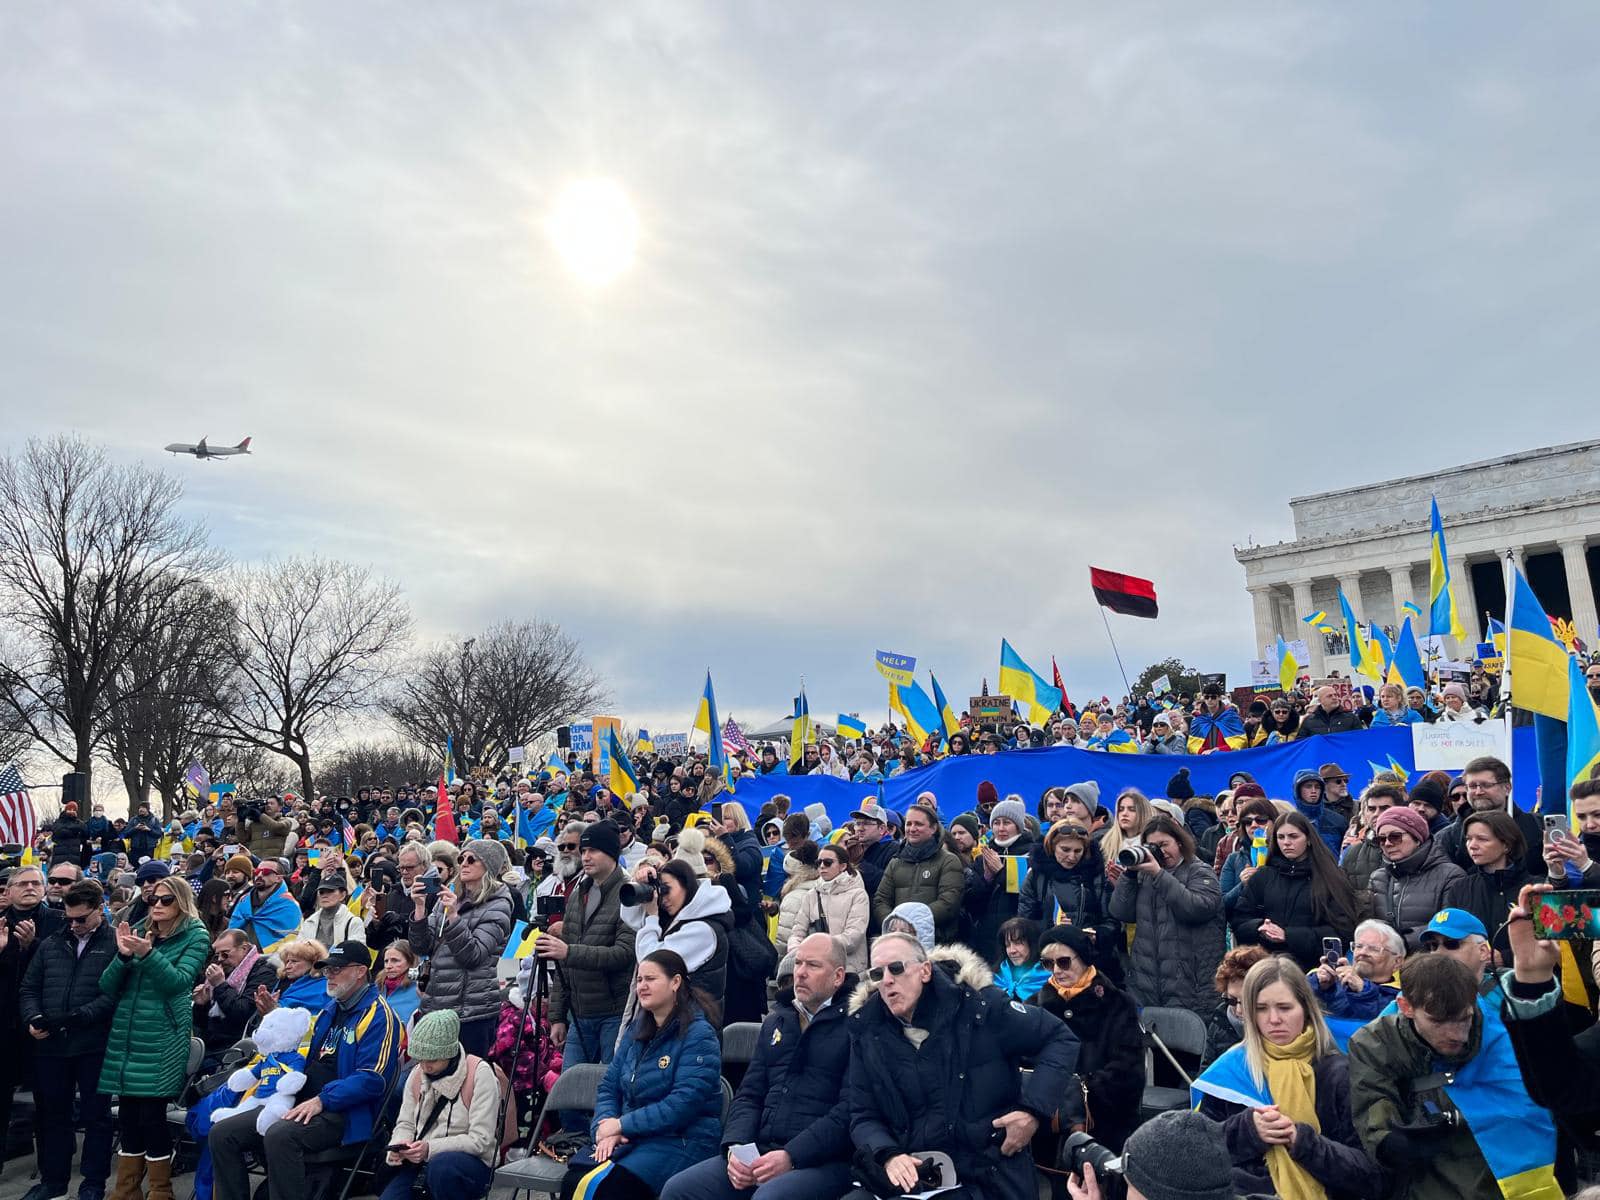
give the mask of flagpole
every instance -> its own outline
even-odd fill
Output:
[[[1508,770],[1514,770],[1514,736],[1512,696],[1512,651],[1511,625],[1514,581],[1512,552],[1509,548],[1506,552],[1503,573],[1505,597],[1504,603],[1505,645],[1502,654],[1501,679],[1501,695],[1502,715],[1505,731],[1505,754]],[[1507,813],[1514,816],[1515,810],[1512,793],[1508,790]]]
[[[1097,605],[1101,612],[1103,622],[1119,668],[1119,672],[1123,679],[1128,697],[1132,701],[1132,690],[1121,659],[1120,654],[1109,626],[1109,622],[1105,615],[1105,605]]]

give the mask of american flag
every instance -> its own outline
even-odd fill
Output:
[[[0,841],[30,846],[36,833],[36,819],[33,804],[16,765],[12,763],[0,771]]]
[[[755,748],[731,716],[725,722],[722,733],[724,744],[731,748],[753,754]]]

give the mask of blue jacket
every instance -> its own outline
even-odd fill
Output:
[[[277,998],[281,1007],[306,1009],[315,1014],[320,1013],[329,1000],[325,979],[319,976],[305,975],[286,984],[280,991]]]
[[[636,1035],[650,1016],[642,1013],[625,1032],[599,1088],[591,1131],[605,1118],[619,1118],[626,1142],[618,1145],[613,1157],[657,1192],[677,1172],[717,1153],[721,1129],[720,1045],[718,1035],[702,1013],[696,1012],[685,1031],[675,1021],[644,1043]]]
[[[733,1102],[720,1140],[724,1146],[753,1142],[763,1151],[786,1148],[796,1169],[847,1161],[852,1153],[849,1132],[849,1105],[842,1093],[850,1062],[850,1036],[845,1007],[858,982],[848,974],[835,996],[802,1031],[791,992],[781,992],[757,1039],[756,1051]]]
[[[1380,708],[1374,713],[1370,728],[1395,727],[1401,727],[1421,723],[1422,719],[1418,712],[1407,706],[1402,708],[1400,716],[1395,718],[1386,710]]]
[[[237,903],[229,920],[229,928],[242,930],[264,951],[268,951],[284,938],[297,935],[303,919],[299,906],[282,883],[257,910],[253,891],[246,891]]]
[[[1361,992],[1352,994],[1338,981],[1326,992],[1319,986],[1314,971],[1309,979],[1312,990],[1326,1015],[1368,1022],[1380,1015],[1399,994],[1399,988],[1391,984],[1375,984],[1369,980],[1365,981]]]
[[[331,998],[314,1023],[307,1062],[318,1060],[326,1044],[337,1077],[324,1085],[318,1094],[326,1111],[345,1113],[344,1146],[366,1142],[371,1137],[376,1116],[387,1088],[398,1067],[402,1025],[375,985],[369,985],[349,1010],[343,1010]]]

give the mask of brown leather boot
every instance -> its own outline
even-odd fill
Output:
[[[115,1179],[113,1189],[106,1200],[142,1200],[142,1184],[146,1169],[146,1160],[143,1154],[133,1155],[119,1152]],[[168,1160],[169,1174],[170,1180],[170,1160]]]
[[[147,1194],[148,1200],[174,1200],[171,1180],[173,1162],[172,1155],[159,1158],[146,1158],[148,1189]]]

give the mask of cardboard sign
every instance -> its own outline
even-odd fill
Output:
[[[508,756],[508,761],[512,764],[521,764],[525,759],[525,747],[521,746],[514,746],[509,749]]]
[[[1198,676],[1198,689],[1201,694],[1207,686],[1214,683],[1226,692],[1226,673],[1203,673]]]
[[[686,757],[688,752],[688,733],[683,733],[655,734],[653,741],[655,748],[655,752],[658,757]]]
[[[1492,755],[1504,761],[1508,759],[1505,723],[1498,720],[1488,720],[1479,724],[1440,721],[1434,724],[1419,724],[1411,726],[1414,762],[1418,771],[1438,770],[1461,771],[1472,759],[1486,755]]]
[[[1313,680],[1311,685],[1313,697],[1321,687],[1330,687],[1334,688],[1339,698],[1341,708],[1347,711],[1353,711],[1357,706],[1354,698],[1353,683],[1352,679],[1340,677],[1317,680]]]
[[[618,718],[601,716],[592,718],[591,724],[593,744],[591,751],[592,761],[597,778],[603,781],[609,779],[611,763],[610,748],[611,740],[606,734],[607,729],[615,731],[619,742],[621,741],[621,723]]]
[[[996,724],[1011,720],[1013,715],[1013,706],[1011,698],[1007,695],[974,696],[969,697],[969,713],[976,724]]]

